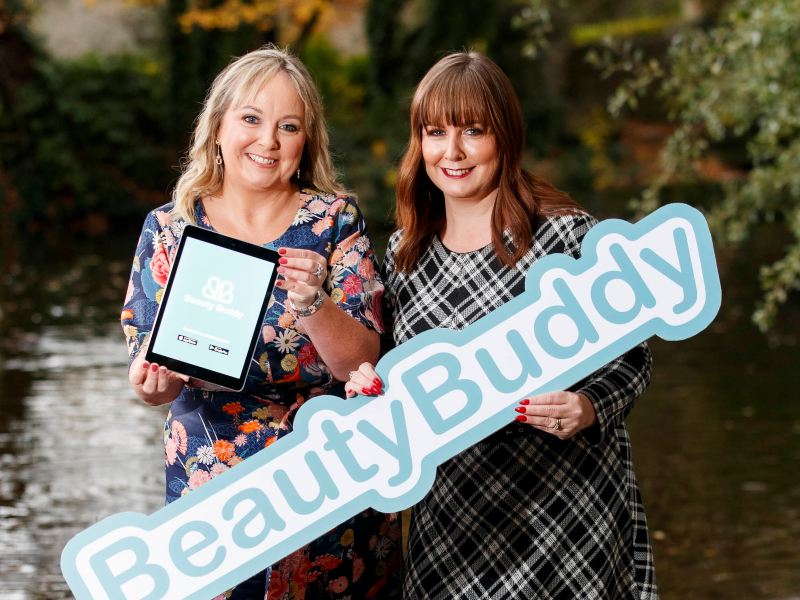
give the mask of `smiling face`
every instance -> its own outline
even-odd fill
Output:
[[[229,108],[223,118],[217,134],[224,162],[224,175],[223,186],[229,185],[258,191],[289,188],[291,178],[298,169],[306,140],[304,104],[290,78],[282,72],[278,72],[264,86],[252,101],[242,106]]]
[[[497,188],[499,175],[499,158],[496,137],[482,124],[477,122],[467,125],[422,125],[421,151],[427,175],[435,186],[444,194],[445,198],[481,201]]]

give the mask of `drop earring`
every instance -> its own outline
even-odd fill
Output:
[[[296,176],[298,180],[300,178],[300,174],[301,172],[299,167],[296,172]]]
[[[218,165],[222,165],[223,161],[221,153],[221,148],[220,144],[218,140],[216,140],[217,150],[217,155],[215,159],[215,163]]]

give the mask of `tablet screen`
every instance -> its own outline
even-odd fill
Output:
[[[260,327],[259,319],[266,295],[269,291],[275,265],[271,262],[189,236],[185,236],[184,244],[167,290],[166,304],[160,308],[162,313],[152,349],[155,354],[238,379],[250,357],[254,334]]]

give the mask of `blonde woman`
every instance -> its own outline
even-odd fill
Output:
[[[297,58],[275,47],[266,47],[234,61],[215,79],[198,120],[185,169],[176,187],[173,202],[153,211],[147,216],[137,250],[121,321],[129,346],[129,378],[137,394],[150,406],[172,402],[165,429],[166,501],[170,503],[291,432],[294,413],[308,398],[329,392],[363,362],[377,360],[382,329],[380,311],[383,288],[364,221],[354,199],[344,194],[332,169],[320,97],[306,69]],[[187,386],[184,377],[143,359],[145,346],[178,241],[187,222],[275,250],[282,255],[278,282],[268,309],[245,389],[240,393]],[[287,598],[399,598],[401,559],[400,528],[396,516],[367,511],[232,590],[231,600]]]

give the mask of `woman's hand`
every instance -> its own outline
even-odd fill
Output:
[[[304,308],[314,303],[318,292],[321,288],[327,276],[327,260],[318,253],[308,250],[281,247],[278,252],[281,254],[280,265],[277,270],[284,278],[276,280],[276,286],[287,291],[288,299],[298,308]]]
[[[366,362],[361,364],[358,370],[350,373],[350,380],[345,384],[346,397],[351,398],[359,394],[368,395],[379,395],[383,393],[383,384],[374,369],[374,366],[370,363]]]
[[[147,405],[156,406],[169,403],[179,396],[184,386],[189,380],[189,376],[177,373],[155,363],[149,363],[144,359],[147,346],[143,345],[129,370],[129,380],[137,394]]]
[[[514,409],[520,414],[515,418],[519,421],[527,423],[538,429],[554,435],[560,439],[565,440],[570,438],[580,431],[597,423],[597,416],[593,404],[586,395],[578,393],[562,391],[538,395],[520,401],[520,406]]]
[[[313,314],[303,318],[303,328],[314,347],[334,378],[340,381],[347,381],[350,369],[365,361],[377,361],[380,350],[380,338],[378,332],[369,328],[344,310],[327,295],[322,294],[322,303]],[[281,257],[278,272],[284,277],[276,282],[276,286],[287,291],[288,300],[299,310],[314,304],[327,276],[327,259],[313,251],[300,249],[280,248]]]

